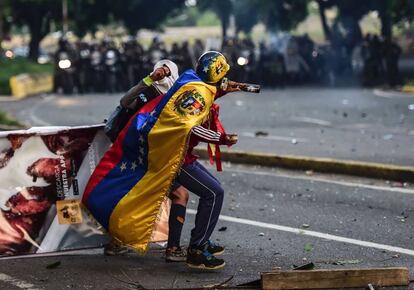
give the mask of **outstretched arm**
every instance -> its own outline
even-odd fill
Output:
[[[233,134],[228,134],[217,132],[207,129],[202,126],[197,126],[193,127],[191,132],[195,135],[203,142],[214,144],[231,146],[237,143],[237,135]]]
[[[217,99],[221,97],[227,93],[232,92],[243,91],[251,93],[259,93],[260,91],[260,85],[255,84],[241,83],[229,80],[225,77],[221,82],[215,97],[215,99]]]

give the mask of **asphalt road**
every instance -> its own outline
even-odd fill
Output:
[[[144,258],[133,254],[117,257],[103,257],[102,249],[82,251],[65,256],[26,259],[0,260],[0,289],[137,289],[139,284],[146,288],[179,288],[200,287],[222,282],[233,277],[229,284],[234,285],[258,279],[259,273],[278,267],[288,270],[291,266],[313,261],[318,268],[406,266],[414,276],[414,187],[391,184],[384,181],[314,174],[310,175],[284,170],[226,164],[224,172],[219,176],[227,193],[221,219],[213,236],[214,240],[226,246],[224,257],[227,263],[225,269],[214,273],[190,270],[183,264],[166,264],[163,259],[163,250],[153,249]],[[241,150],[337,158],[407,165],[414,165],[414,127],[413,96],[356,89],[295,88],[282,90],[265,90],[259,95],[240,93],[227,96],[220,100],[222,120],[228,132],[239,132],[240,140],[235,148]],[[28,98],[20,101],[0,101],[0,110],[10,112],[30,126],[69,126],[100,123],[118,103],[120,95],[96,95],[74,96],[52,95]],[[192,196],[183,235],[183,244],[188,243],[189,233],[193,224],[197,200]],[[46,269],[46,266],[58,261],[62,264],[54,269]]]
[[[414,165],[414,127],[414,95],[376,91],[370,89],[350,88],[315,88],[309,87],[272,90],[263,90],[261,94],[236,93],[225,96],[217,102],[221,105],[221,119],[228,132],[234,132],[240,134],[239,143],[233,148],[241,150],[310,156],[385,163],[410,166]],[[121,94],[93,94],[72,96],[50,95],[39,97],[32,97],[16,102],[0,101],[0,109],[11,113],[31,126],[56,125],[60,126],[93,124],[100,123],[105,119],[118,103]]]
[[[259,272],[269,271],[275,268],[290,269],[293,264],[298,265],[313,261],[318,268],[336,268],[403,266],[408,267],[414,276],[414,186],[404,187],[384,181],[318,174],[305,174],[301,172],[237,165],[226,163],[223,173],[216,173],[225,188],[225,199],[221,217],[212,238],[227,247],[224,255],[227,265],[222,271],[206,272],[189,269],[182,263],[164,263],[163,250],[154,248],[144,257],[134,254],[112,257],[103,257],[102,249],[82,251],[68,256],[5,260],[0,260],[0,289],[139,289],[137,285],[152,289],[201,287],[222,282],[232,277],[231,286],[259,279]],[[194,221],[194,211],[197,205],[197,198],[191,194],[182,241],[186,246]],[[59,261],[59,267],[46,270],[46,266]],[[409,288],[389,288],[394,289],[414,289],[414,284]]]

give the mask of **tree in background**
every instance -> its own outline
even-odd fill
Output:
[[[50,31],[50,25],[52,21],[59,21],[62,17],[62,9],[60,5],[60,1],[52,0],[14,0],[10,2],[10,7],[12,12],[13,24],[20,26],[27,26],[29,30],[31,38],[29,45],[29,58],[33,59],[37,59],[39,52],[39,46],[40,42]]]
[[[363,17],[371,11],[377,11],[381,22],[381,34],[385,37],[392,37],[392,25],[398,23],[405,21],[412,21],[414,17],[414,0],[316,0],[319,6],[319,10],[322,26],[326,39],[332,41],[332,37],[342,37],[348,40],[350,46],[362,39],[362,32],[359,23]],[[261,22],[266,25],[266,28],[271,31],[289,31],[293,29],[308,16],[308,5],[310,1],[304,0],[222,0],[198,0],[197,5],[203,9],[210,9],[216,13],[219,17],[222,25],[223,37],[226,38],[226,31],[228,27],[230,16],[234,13],[236,24],[236,32],[242,32],[249,33],[255,24]],[[338,14],[331,27],[329,26],[326,18],[325,11],[335,6],[338,10]]]
[[[103,0],[72,0],[69,7],[71,23],[72,23],[71,29],[79,36],[83,36],[88,32],[94,32],[99,24],[107,24],[112,22],[122,24],[131,34],[135,34],[139,30],[143,28],[154,29],[159,28],[159,25],[170,15],[183,8],[185,0],[159,0],[155,3],[150,0],[125,0],[121,1]]]
[[[414,1],[410,0],[387,0],[375,1],[371,0],[373,5],[373,10],[377,10],[379,14],[381,21],[381,33],[383,37],[391,38],[392,34],[392,27],[394,24],[398,25],[407,22],[413,22],[414,18]]]
[[[413,22],[414,20],[414,1],[410,0],[399,0],[397,1],[393,1],[390,3],[391,15],[391,19],[392,23],[398,24],[402,24],[406,22]]]
[[[227,37],[227,30],[229,26],[230,20],[230,15],[232,14],[233,6],[233,1],[231,0],[199,0],[197,1],[197,5],[202,11],[205,10],[210,9],[216,13],[220,20],[221,21],[222,35],[224,41]]]
[[[358,22],[367,14],[371,11],[377,11],[381,22],[381,35],[387,38],[391,38],[392,34],[392,25],[405,21],[412,21],[414,17],[414,1],[406,0],[366,0],[362,1],[358,0],[349,0],[345,1],[337,0],[316,0],[319,6],[321,21],[326,40],[332,40],[332,29],[334,29],[336,33],[341,33],[347,37],[354,39],[355,41],[359,41],[362,36],[361,29]],[[338,10],[338,14],[332,27],[329,27],[326,20],[325,10],[336,6]]]
[[[317,0],[317,1],[319,8],[319,12],[322,28],[324,33],[325,39],[329,40],[331,36],[331,32],[330,28],[328,24],[327,18],[325,13],[326,9],[330,8],[332,5],[332,3],[327,1],[321,0]]]
[[[1,48],[1,44],[3,40],[7,37],[10,30],[11,23],[10,22],[11,13],[10,2],[13,0],[0,0],[0,50]]]
[[[89,32],[93,33],[97,30],[97,26],[101,24],[108,24],[111,20],[115,18],[113,11],[113,6],[118,5],[116,1],[102,0],[70,0],[68,3],[69,17],[70,23],[69,27],[78,37],[82,37]]]
[[[140,29],[145,28],[152,29],[159,28],[159,26],[168,16],[173,14],[178,10],[184,8],[185,0],[159,0],[155,2],[148,0],[124,0],[122,1],[111,1],[111,9],[113,9],[115,18],[123,23],[130,33],[134,33]]]
[[[29,54],[30,59],[36,60],[39,54],[39,45],[42,39],[50,32],[50,28],[52,23],[57,27],[62,27],[62,0],[7,0],[6,5],[11,11],[11,16],[13,21],[13,25],[20,27],[28,27],[30,35]],[[93,31],[97,24],[105,24],[110,20],[108,11],[111,11],[111,1],[107,0],[73,0],[68,2],[69,17],[70,21],[70,26],[76,34],[82,36],[88,31]]]
[[[118,23],[123,24],[131,34],[142,28],[156,29],[168,17],[185,7],[185,0],[160,0],[156,2],[148,0],[125,0],[121,1],[103,0],[69,0],[68,4],[70,29],[78,36],[82,36],[89,32],[94,32],[99,24]],[[231,15],[234,14],[236,25],[236,32],[250,33],[254,25],[261,21],[269,31],[288,31],[294,28],[308,16],[308,0],[197,0],[197,7],[201,10],[210,10],[215,12],[221,22],[223,39],[226,38]],[[359,22],[369,11],[377,11],[382,23],[382,36],[391,36],[393,24],[413,20],[414,10],[414,0],[318,0],[321,20],[326,39],[332,40],[332,36],[340,35],[351,40],[350,45],[359,41],[362,36]],[[39,43],[50,31],[51,23],[55,24],[55,27],[62,27],[62,0],[0,0],[0,40],[2,39],[8,23],[5,19],[12,17],[13,26],[28,26],[31,38],[29,46],[29,56],[33,59],[37,58],[39,51]],[[325,10],[337,6],[338,14],[331,28],[326,22]]]
[[[267,1],[259,0],[251,0],[254,6],[258,10],[259,20],[265,24],[268,30],[273,31],[289,31],[297,26],[301,22],[307,18],[308,12],[308,1],[304,0],[287,0],[279,1],[265,0]]]
[[[154,6],[154,1],[146,0],[125,0],[121,1],[103,0],[72,0],[68,2],[68,11],[70,28],[79,36],[83,36],[88,32],[93,32],[99,24],[106,24],[112,21],[124,24],[127,29],[132,33],[142,28],[157,28],[160,23],[171,13],[184,5],[185,0],[158,0]],[[6,5],[10,8],[13,19],[13,24],[20,27],[24,26],[28,27],[31,38],[29,46],[29,58],[33,59],[37,59],[39,52],[39,45],[41,41],[50,31],[51,23],[54,23],[56,27],[62,27],[62,1],[58,0],[1,0],[0,4]]]
[[[6,15],[4,11],[5,11],[6,6],[5,4],[5,0],[0,0],[0,53],[1,51],[1,44],[3,40],[4,36],[5,30],[4,26],[5,20]]]
[[[236,32],[236,36],[239,32],[243,32],[249,34],[254,26],[259,22],[259,17],[258,12],[255,6],[255,3],[250,0],[239,0],[235,6],[233,10],[235,18]]]
[[[223,38],[225,39],[227,35],[226,32],[229,24],[230,16],[234,13],[236,25],[236,33],[241,32],[250,33],[255,24],[261,22],[265,24],[268,30],[275,31],[288,31],[294,28],[307,17],[308,13],[307,6],[309,1],[303,0],[285,0],[281,1],[265,0],[212,0],[198,0],[197,3],[201,9],[211,9],[217,14],[221,21]]]

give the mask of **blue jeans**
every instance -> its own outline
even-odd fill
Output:
[[[191,232],[190,246],[196,246],[203,245],[210,237],[217,223],[222,207],[224,195],[224,191],[219,181],[203,166],[198,162],[196,161],[190,164],[182,166],[181,170],[174,183],[173,190],[181,185],[198,196],[200,197],[195,222],[195,226]]]

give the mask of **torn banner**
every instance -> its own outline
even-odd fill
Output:
[[[100,159],[110,146],[110,142],[104,134],[102,125],[76,127],[40,127],[27,130],[0,132],[0,257],[38,254],[103,246],[110,239],[84,211],[80,204],[85,186]],[[161,224],[158,228],[156,240],[164,240],[167,236],[167,229]],[[167,224],[169,206],[165,203],[162,223]]]

